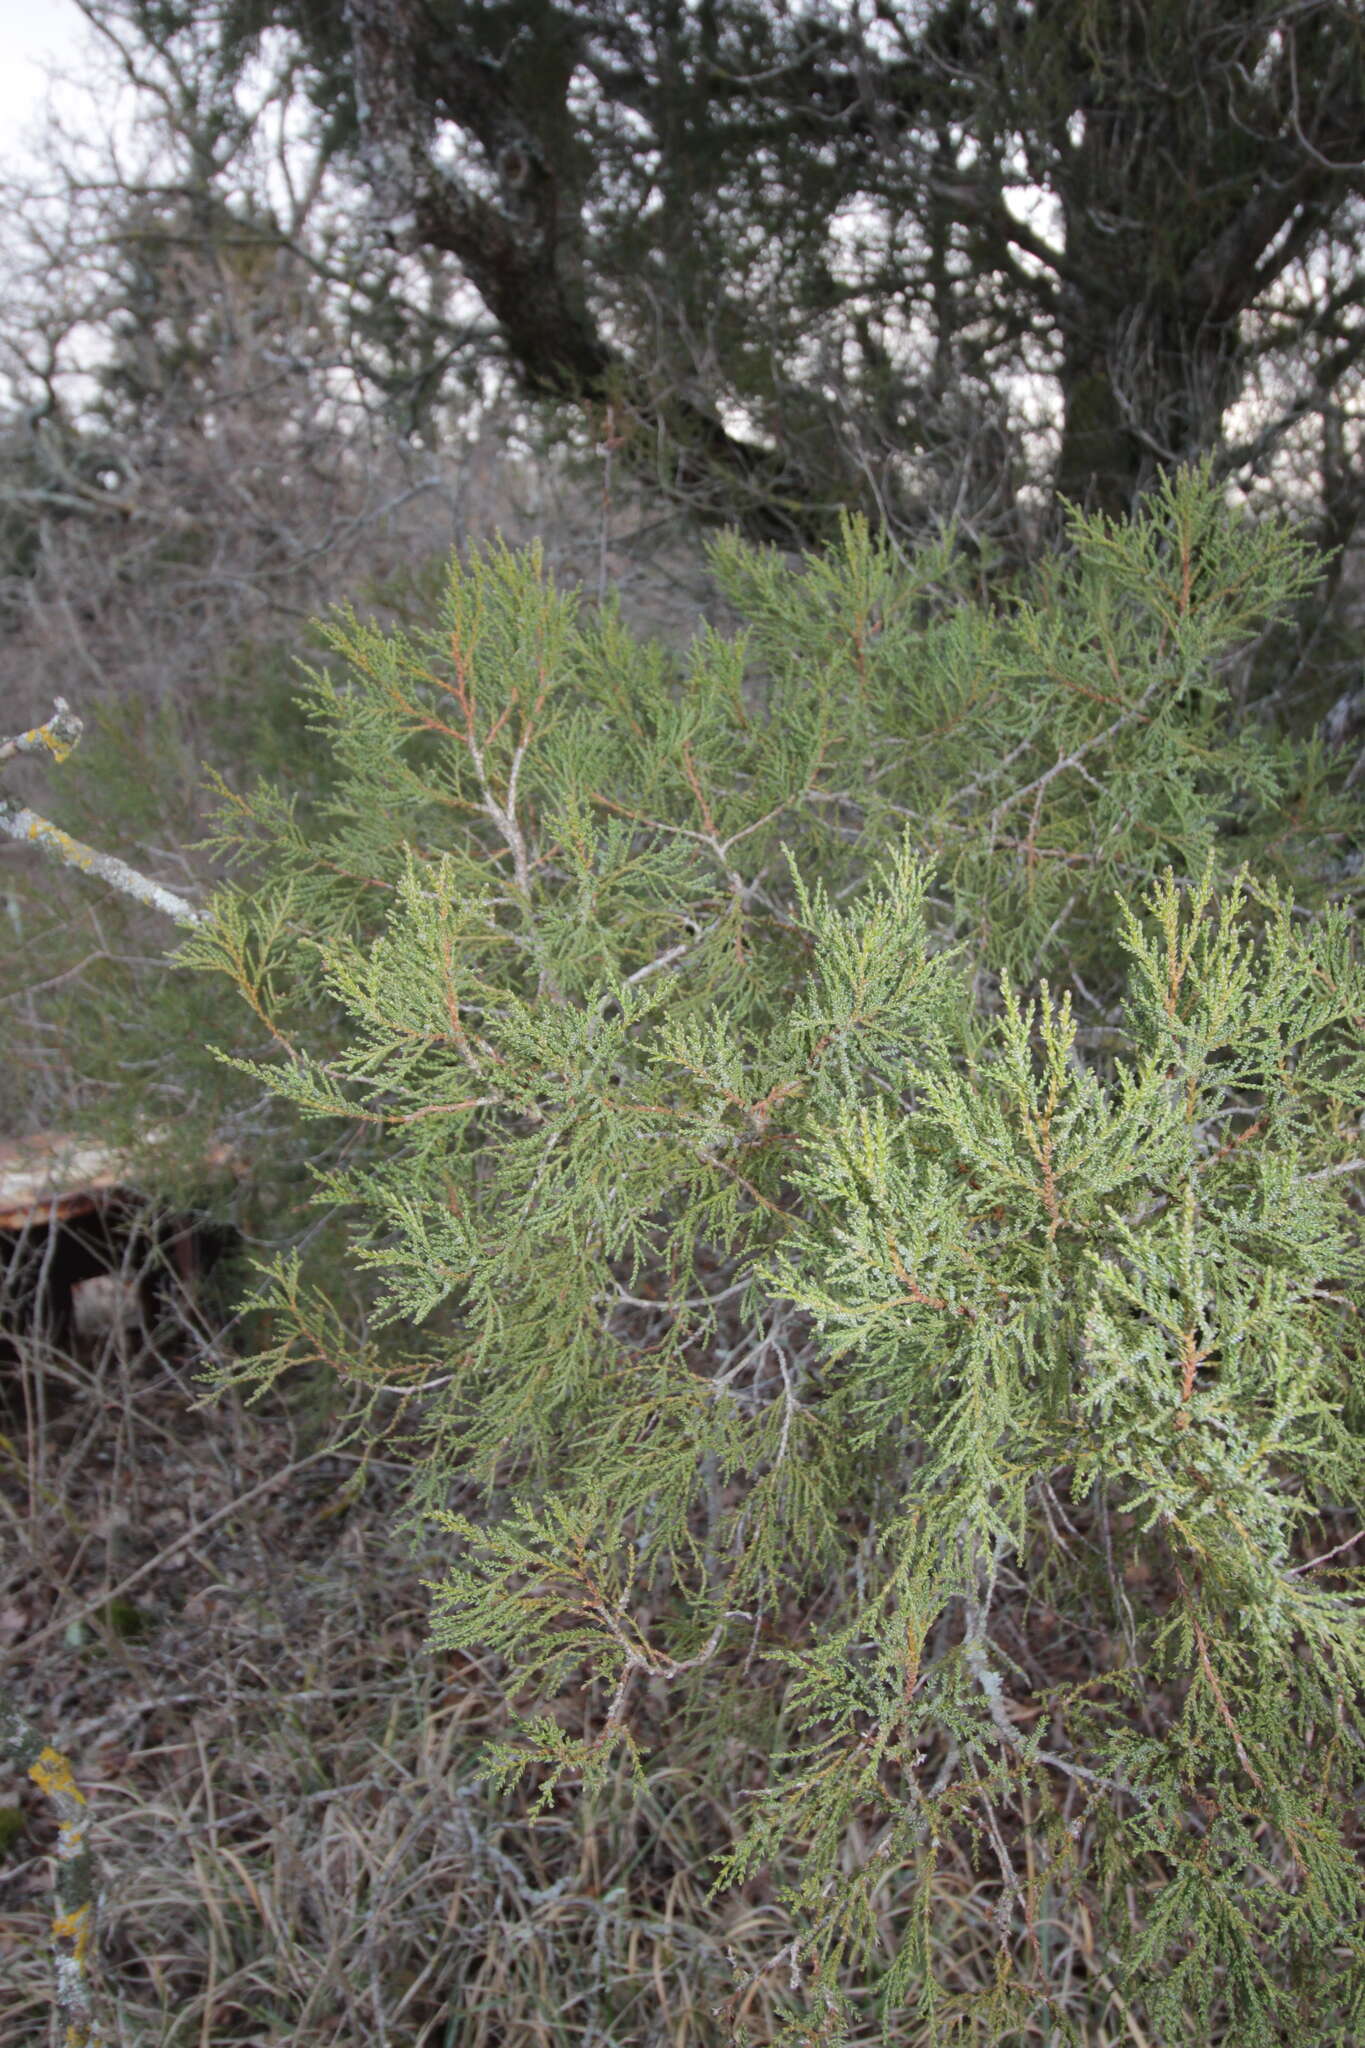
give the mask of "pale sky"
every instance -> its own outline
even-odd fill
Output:
[[[0,0],[0,165],[14,165],[24,153],[24,134],[37,123],[48,90],[43,60],[53,59],[63,68],[77,68],[83,46],[91,30],[73,0]]]

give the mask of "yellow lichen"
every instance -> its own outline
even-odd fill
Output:
[[[87,1901],[69,1910],[53,1913],[53,1934],[55,1939],[72,1941],[73,1953],[77,1961],[84,1961],[89,1949],[93,1923],[90,1903]]]
[[[41,1753],[27,1773],[43,1792],[51,1797],[69,1796],[81,1804],[85,1804],[84,1797],[76,1783],[68,1760],[49,1745]]]

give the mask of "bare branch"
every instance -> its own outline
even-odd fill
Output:
[[[0,1684],[0,1761],[20,1767],[52,1803],[60,1825],[54,1860],[53,1916],[50,1939],[56,2004],[64,2025],[63,2039],[68,2048],[102,2048],[106,2037],[94,2022],[89,1965],[95,1953],[98,1903],[96,1863],[89,1842],[89,1810],[67,1758],[24,1720],[7,1688]]]
[[[167,888],[145,876],[114,855],[90,847],[14,799],[0,798],[0,830],[18,842],[43,846],[60,861],[88,873],[183,924],[198,925],[206,921],[207,913]],[[51,720],[0,744],[0,763],[23,753],[49,752],[58,762],[66,758],[82,736],[83,726],[62,697],[57,697]]]
[[[54,701],[53,717],[41,725],[0,743],[0,764],[22,753],[48,753],[58,762],[64,760],[78,743],[84,729],[83,723],[70,709],[65,698],[58,695]]]

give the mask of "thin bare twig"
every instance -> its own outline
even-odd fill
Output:
[[[326,1446],[270,1475],[247,1492],[195,1525],[121,1581],[111,1590],[98,1592],[73,1611],[65,1611],[42,1629],[24,1637],[12,1650],[0,1652],[0,1666],[22,1655],[27,1659],[36,1650],[100,1608],[120,1598],[149,1574],[201,1538],[230,1515],[239,1514],[256,1498],[291,1479],[324,1456],[337,1454],[332,1446]]]

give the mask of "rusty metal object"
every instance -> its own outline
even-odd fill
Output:
[[[0,1143],[0,1230],[20,1230],[29,1224],[66,1221],[95,1211],[114,1190],[132,1192],[139,1183],[128,1158],[111,1148],[96,1146],[59,1132],[46,1132]],[[233,1163],[228,1149],[219,1145],[205,1155],[205,1165],[217,1167]]]
[[[126,1162],[110,1149],[81,1144],[66,1134],[50,1132],[0,1144],[0,1230],[20,1230],[33,1223],[64,1221],[92,1212],[106,1193],[130,1185]]]
[[[232,1233],[197,1215],[180,1213],[157,1198],[154,1164],[138,1169],[128,1155],[52,1131],[0,1143],[0,1367],[16,1359],[18,1346],[36,1336],[60,1349],[124,1330],[149,1334],[169,1298],[189,1299],[206,1269],[215,1262]],[[206,1166],[235,1165],[225,1147],[204,1154]]]

